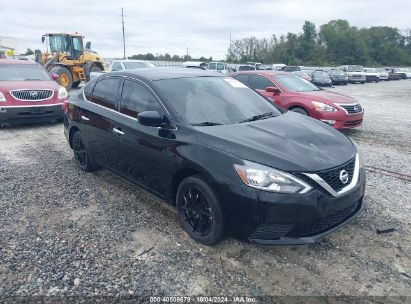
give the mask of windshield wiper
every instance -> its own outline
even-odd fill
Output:
[[[194,123],[190,125],[197,126],[212,126],[223,125],[220,123],[208,121],[204,121],[206,122],[196,123]]]
[[[42,79],[38,79],[34,78],[32,79],[28,78],[30,79],[25,79],[25,81],[42,81]]]
[[[265,113],[253,116],[253,117],[240,121],[240,123],[249,122],[263,119],[275,116],[274,113],[275,112],[268,112],[266,113]]]

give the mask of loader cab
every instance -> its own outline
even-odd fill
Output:
[[[64,53],[69,60],[78,60],[84,52],[83,41],[83,37],[80,35],[56,34],[49,34],[42,36],[42,42],[44,42],[46,39],[51,53]]]

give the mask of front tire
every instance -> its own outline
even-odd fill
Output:
[[[296,113],[303,114],[301,115],[309,116],[308,112],[304,109],[300,107],[296,107],[289,110],[292,111]]]
[[[217,198],[212,190],[202,177],[195,175],[184,179],[180,184],[177,191],[176,200],[177,210],[180,223],[189,236],[196,241],[206,245],[212,245],[217,243],[223,239],[225,235],[225,225],[222,207]]]
[[[91,172],[96,170],[96,167],[92,157],[89,151],[88,150],[83,137],[79,130],[73,135],[72,144],[75,160],[79,168],[86,172]]]

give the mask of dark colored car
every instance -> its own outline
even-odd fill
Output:
[[[292,72],[301,71],[301,68],[298,66],[285,66],[280,69],[283,71],[288,72]]]
[[[312,76],[311,74],[312,78],[311,82],[319,86],[332,86],[332,81],[330,77],[327,72],[319,70],[315,70],[317,71],[313,71]]]
[[[337,129],[352,128],[360,126],[363,121],[364,111],[361,105],[353,99],[344,95],[320,89],[311,83],[295,75],[288,73],[276,71],[256,71],[252,72],[233,73],[232,76],[258,92],[270,100],[282,109],[296,112],[322,121],[332,126]]]
[[[347,73],[341,70],[335,69],[333,69],[328,72],[329,76],[331,79],[333,84],[340,84],[347,85],[348,83],[348,77]]]
[[[162,70],[158,69],[110,73],[88,83],[82,91],[71,97],[64,107],[65,111],[64,131],[79,167],[87,172],[103,166],[176,205],[179,221],[188,234],[197,241],[206,244],[214,244],[228,235],[242,237],[252,242],[268,244],[298,244],[311,243],[350,220],[362,210],[365,184],[365,172],[360,163],[356,147],[346,136],[319,121],[291,112],[283,113],[262,96],[235,79],[207,71],[193,70]]]
[[[63,116],[62,106],[63,102],[68,96],[66,89],[58,84],[47,72],[43,67],[36,63],[24,60],[14,60],[0,59],[0,124],[16,124],[62,120]],[[55,74],[54,78],[59,78]]]
[[[388,73],[388,80],[399,80],[401,79],[401,75],[400,74],[396,72],[394,68],[386,68],[386,70]]]

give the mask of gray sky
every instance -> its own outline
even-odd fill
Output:
[[[126,45],[127,56],[139,53],[164,53],[184,55],[187,47],[191,56],[211,56],[215,59],[224,59],[229,45],[229,35],[231,31],[233,40],[253,35],[259,38],[269,37],[273,34],[280,35],[289,32],[300,32],[305,20],[311,20],[318,27],[332,19],[346,19],[353,25],[361,27],[378,26],[390,26],[405,30],[411,28],[411,0],[405,0],[278,0],[251,0],[247,1],[237,0],[178,0],[168,1],[164,0],[132,1],[119,0],[115,1],[80,0],[60,1],[52,0],[32,1],[12,0],[0,0],[0,36],[9,36],[18,38],[18,51],[23,52],[28,48],[44,48],[41,44],[41,34],[48,32],[79,32],[85,36],[85,41],[92,41],[92,48],[105,57],[122,57],[121,6],[125,9]]]

